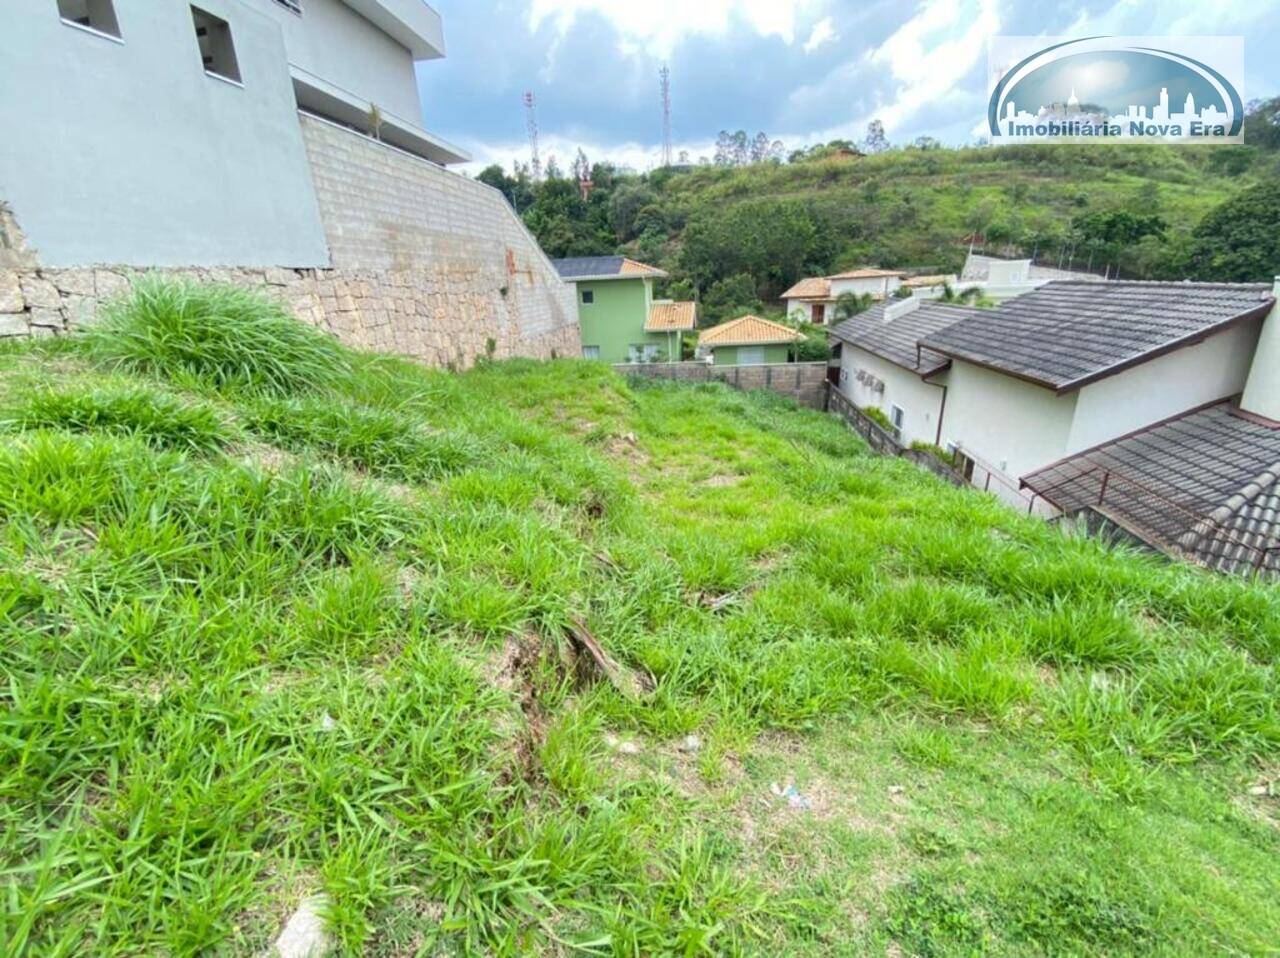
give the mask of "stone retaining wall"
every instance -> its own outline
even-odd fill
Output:
[[[766,389],[795,399],[802,405],[819,409],[825,408],[827,364],[822,362],[750,365],[709,365],[703,362],[617,364],[612,368],[627,376],[641,376],[689,382],[721,381],[745,390]]]
[[[499,192],[331,123],[303,115],[301,119],[334,269],[267,268],[163,269],[162,274],[260,288],[284,302],[301,320],[328,331],[352,347],[402,355],[430,365],[465,368],[481,357],[580,355],[575,290],[560,277]],[[37,251],[27,250],[12,215],[0,208],[0,336],[54,335],[92,322],[102,302],[125,291],[142,271],[109,266],[68,269],[41,269]]]

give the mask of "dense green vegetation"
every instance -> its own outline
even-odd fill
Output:
[[[460,377],[340,349],[260,303],[216,289],[153,286],[112,312],[111,327],[90,339],[7,346],[0,354],[0,717],[0,954],[259,954],[301,898],[323,891],[340,954],[788,954],[1264,953],[1280,939],[1277,668],[1280,598],[1274,589],[1111,550],[1014,514],[976,492],[954,489],[898,460],[875,457],[834,418],[717,385],[627,384],[599,363],[485,363]],[[593,668],[580,623],[619,665]],[[250,352],[270,340],[272,363]]]
[[[1280,199],[1274,189],[1255,191],[1245,207],[1226,206],[1251,187],[1280,180],[1280,99],[1255,105],[1246,124],[1245,147],[1070,146],[944,149],[929,141],[859,157],[827,148],[796,151],[790,160],[660,170],[646,175],[623,174],[605,163],[591,168],[593,191],[585,202],[574,179],[557,177],[535,185],[522,170],[512,176],[493,166],[480,177],[505,192],[551,256],[625,253],[669,270],[671,294],[701,299],[704,323],[772,302],[798,278],[873,263],[940,272],[958,270],[975,235],[994,253],[1038,257],[1042,262],[1140,278],[1268,281],[1280,268]],[[1256,222],[1250,230],[1224,230],[1223,220],[1234,222],[1243,212]],[[1261,249],[1252,241],[1256,235],[1267,238]]]

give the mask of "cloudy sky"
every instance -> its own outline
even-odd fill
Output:
[[[529,158],[521,94],[530,88],[536,95],[543,159],[553,154],[565,168],[580,146],[592,160],[607,159],[644,170],[660,159],[661,123],[658,71],[664,62],[671,68],[673,148],[708,156],[719,129],[763,130],[791,148],[839,137],[860,139],[869,120],[880,117],[895,143],[927,134],[952,144],[972,141],[985,111],[987,37],[991,34],[1065,36],[1116,35],[1243,35],[1246,39],[1245,99],[1280,94],[1280,26],[1276,0],[1082,0],[1046,14],[1043,0],[480,0],[431,0],[444,18],[448,58],[418,65],[427,128],[470,150],[477,161],[465,169]]]

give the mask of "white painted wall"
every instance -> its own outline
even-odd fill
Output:
[[[1260,322],[1254,321],[1214,335],[1197,345],[1184,348],[1084,387],[1079,391],[1074,420],[1064,455],[1079,452],[1201,405],[1240,394],[1244,389],[1258,341]]]
[[[271,0],[257,0],[253,6],[277,21],[282,28],[289,63],[362,99],[375,103],[384,110],[421,126],[424,122],[412,55],[409,50],[354,11],[341,0],[304,0],[301,17]]]
[[[831,280],[830,287],[832,300],[846,293],[854,293],[858,295],[868,294],[882,298],[893,294],[901,286],[901,280],[898,276],[855,279]]]
[[[227,0],[201,0],[200,7],[230,23],[243,84],[238,85],[206,75],[203,71],[189,4],[147,0],[114,0],[122,40],[116,41],[61,22],[55,0],[9,0],[0,6],[0,197],[9,203],[40,263],[49,267],[101,264],[149,266],[327,266],[328,253],[297,114],[281,31],[260,9],[275,4]]]
[[[1255,353],[1242,404],[1245,410],[1280,422],[1280,277],[1276,277],[1274,290],[1278,302],[1267,318]]]
[[[1017,478],[1061,458],[1068,448],[1077,398],[1076,393],[1058,397],[1050,390],[956,359],[944,377],[949,388],[942,432],[944,444],[955,443],[976,454],[1015,483]]]
[[[891,405],[897,405],[904,410],[903,442],[906,446],[917,441],[931,444],[935,442],[943,394],[941,387],[925,383],[919,375],[848,343],[843,343],[841,351],[840,389],[856,406],[880,408],[889,416]],[[876,377],[885,384],[884,393],[879,393],[857,381],[857,374],[860,369]]]
[[[809,301],[798,299],[789,299],[784,301],[787,316],[791,317],[796,314],[800,314],[800,319],[805,322],[815,322],[814,315],[815,304]],[[829,325],[834,322],[834,304],[826,303],[823,317],[819,324],[824,325]]]

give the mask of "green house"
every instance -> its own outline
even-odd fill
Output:
[[[695,303],[653,299],[653,280],[667,277],[664,271],[621,256],[567,258],[553,261],[562,278],[576,286],[583,356],[611,363],[671,362],[681,359],[681,334],[696,327]]]
[[[711,356],[714,365],[752,365],[793,362],[793,345],[803,339],[802,333],[787,326],[752,315],[745,315],[704,330],[699,336],[697,351],[699,356]]]

